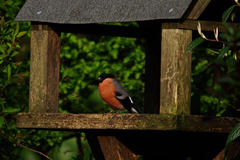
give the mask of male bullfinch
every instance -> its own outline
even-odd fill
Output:
[[[141,112],[134,104],[131,98],[121,84],[115,79],[113,75],[107,74],[101,74],[98,78],[97,80],[99,81],[99,92],[102,99],[110,106],[114,109],[121,110],[126,109],[131,113],[141,113]]]

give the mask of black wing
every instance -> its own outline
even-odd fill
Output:
[[[116,80],[113,81],[113,82],[116,87],[116,91],[115,96],[126,109],[131,113],[141,113],[141,112],[138,107],[137,108],[131,98],[121,84]]]

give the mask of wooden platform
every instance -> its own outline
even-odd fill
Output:
[[[213,159],[216,155],[223,156],[223,151],[220,155],[219,153],[225,146],[226,139],[228,134],[235,125],[240,122],[240,118],[226,117],[214,117],[195,115],[181,115],[159,114],[118,114],[114,116],[114,114],[74,114],[52,113],[19,113],[17,116],[17,127],[22,128],[43,129],[85,132],[93,153],[98,159],[110,159],[114,158],[118,159],[119,154],[126,159],[137,159],[136,155],[144,155],[145,159],[153,159],[161,155],[162,159],[183,159],[190,156],[195,159]]]
[[[210,132],[225,133],[229,133],[236,124],[240,122],[240,118],[228,117],[214,117],[195,115],[181,115],[159,114],[116,114],[118,115],[110,114],[80,114],[46,113],[19,113],[17,116],[17,127],[20,128],[57,129],[61,129],[66,130],[70,129],[87,130],[93,129],[104,130],[104,129],[117,130],[168,130],[184,131],[203,132]]]

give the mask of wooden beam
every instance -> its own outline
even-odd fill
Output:
[[[161,64],[161,80],[160,109],[160,113],[167,114],[165,113],[172,114],[190,114],[190,110],[191,88],[191,53],[186,53],[187,47],[192,40],[192,30],[170,29],[162,29],[162,41]]]
[[[182,159],[184,156],[186,160],[186,157],[192,157],[192,159],[208,159],[212,158],[225,146],[227,134],[211,133],[180,131],[150,130],[88,130],[83,131],[89,133],[94,133],[99,136],[113,136],[124,145],[133,152],[138,155],[143,155],[143,158],[149,158],[153,159],[157,157],[161,157],[161,159]],[[97,142],[94,146],[98,146]]]
[[[18,115],[18,119],[17,123],[19,128],[34,128],[65,129],[124,129],[128,130],[140,128],[138,129],[145,129],[166,129],[170,130],[176,128],[176,117],[169,116],[167,115],[163,115],[159,117],[156,114],[144,116],[143,114],[139,115],[131,114],[119,114],[115,116],[111,114],[103,115],[105,114],[53,114],[49,113],[43,114],[34,114],[20,113]]]
[[[221,32],[227,32],[227,30],[222,22],[208,21],[189,20],[185,20],[185,21],[181,23],[177,22],[175,22],[163,23],[162,28],[165,29],[182,29],[193,30],[197,30],[198,21],[201,25],[202,32],[203,31],[209,31],[213,32],[213,31],[217,26],[220,33]],[[237,26],[239,24],[233,23],[227,23],[227,25]]]
[[[187,115],[183,116],[179,115],[159,114],[120,114],[113,116],[113,114],[77,114],[43,113],[45,114],[37,113],[18,113],[17,116],[17,127],[20,128],[50,129],[54,129],[71,130],[75,129],[82,130],[107,130],[105,129],[114,130],[133,130],[152,131],[156,130],[161,131],[171,130],[181,131],[204,132],[229,133],[236,124],[240,122],[240,118],[228,117],[214,117],[191,115]]]
[[[239,159],[240,149],[240,141],[234,141],[230,143],[229,146],[226,156],[226,158],[224,158],[225,152],[225,148],[220,151],[220,153],[212,160],[223,160],[227,159],[231,160],[237,158],[235,159]]]
[[[198,0],[195,5],[194,7],[189,14],[187,18],[188,19],[198,19],[199,17],[206,8],[210,2],[212,0]]]
[[[100,144],[98,138],[98,134],[97,134],[98,132],[90,130],[91,131],[85,131],[85,134],[89,145],[91,149],[93,155],[96,160],[103,160],[104,158],[103,152],[102,152]]]
[[[38,112],[58,112],[58,105],[59,79],[60,57],[60,33],[56,32],[51,28],[47,25],[43,25],[37,24],[39,25],[32,24],[31,33],[31,55],[30,64],[31,62],[30,71],[30,82],[29,105],[29,112],[33,113]]]
[[[116,159],[122,160],[120,159],[133,160],[137,160],[137,156],[128,148],[115,137],[113,136],[98,136],[98,139],[100,143],[101,148],[103,152],[105,160],[112,160]]]
[[[117,26],[113,25],[95,24],[57,24],[39,23],[35,23],[36,25],[39,24],[46,24],[42,26],[50,26],[51,28],[55,28],[55,31],[58,32],[75,33],[84,34],[105,35],[110,36],[131,37],[143,38],[149,35],[147,34],[145,29],[144,31],[144,27],[140,26],[141,27],[129,26]],[[163,29],[168,28],[176,29],[180,29],[197,30],[197,28],[198,20],[190,19],[188,19],[183,22],[164,22],[164,25],[162,25]],[[214,28],[217,27],[219,28],[219,32],[226,32],[226,30],[222,22],[206,21],[201,21],[200,19],[199,23],[200,22],[202,27],[202,31],[213,31]],[[239,24],[229,23],[227,24],[236,26]],[[142,24],[147,22],[139,22],[139,24]],[[149,22],[147,23],[151,23],[153,22]]]
[[[87,130],[87,132],[85,129],[85,133],[89,144],[91,148],[93,154],[96,160],[101,160],[106,159],[104,160],[123,159],[128,159],[137,160],[137,157],[135,153],[133,152],[124,144],[114,136],[110,134],[111,135],[107,134],[104,135],[95,130],[96,131],[90,130],[92,131]],[[106,132],[104,133],[108,133],[110,132]]]
[[[85,34],[100,35],[114,36],[125,37],[144,37],[145,33],[142,31],[140,27],[130,26],[119,26],[113,25],[95,24],[52,24],[50,25],[52,28],[56,28],[57,33],[58,32],[75,33]]]

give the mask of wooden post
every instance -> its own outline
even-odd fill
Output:
[[[228,159],[230,160],[235,159],[239,159],[240,151],[240,142],[238,141],[234,141],[230,143],[229,146],[228,150],[226,154],[226,158],[224,159],[225,151],[226,148],[222,149],[220,153],[214,158],[212,159],[215,160],[222,160]]]
[[[160,98],[160,82],[161,62],[161,23],[159,22],[152,23],[148,22],[149,23],[140,23],[140,27],[142,27],[146,35],[146,45],[145,75],[145,95],[144,99],[145,103],[144,108],[144,113],[152,113],[159,114]]]
[[[186,49],[189,44],[192,40],[192,30],[174,29],[169,29],[168,26],[172,26],[168,23],[161,23],[157,22],[151,25],[141,24],[144,29],[146,33],[147,49],[146,59],[145,90],[145,113],[164,113],[179,114],[183,113],[186,114],[190,114],[191,82],[191,53],[186,53]]]
[[[186,53],[186,49],[189,44],[192,40],[192,30],[174,29],[162,29],[162,40],[161,47],[162,45],[161,60],[161,89],[160,96],[160,113],[182,114],[190,114],[191,87],[191,53]],[[165,28],[167,27],[162,27]]]
[[[58,112],[58,108],[59,86],[59,79],[60,57],[60,34],[55,32],[54,30],[47,25],[37,24],[32,24],[31,29],[31,55],[30,78],[29,112]]]
[[[109,160],[133,160],[137,160],[137,157],[135,153],[134,153],[118,139],[115,136],[109,135],[106,133],[90,131],[86,131],[85,133],[87,137],[88,142],[90,146],[95,159],[98,160],[104,160],[102,159]]]
[[[98,140],[101,142],[100,145],[104,155],[105,159],[106,160],[112,160],[116,159],[121,160],[137,160],[137,156],[123,144],[115,137],[113,136],[98,136]]]

